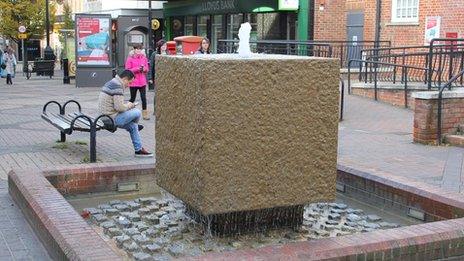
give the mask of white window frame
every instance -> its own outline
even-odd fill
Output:
[[[409,0],[392,0],[392,14],[391,21],[395,23],[415,23],[419,21],[419,12],[420,0],[417,0],[417,4],[416,9],[417,7],[417,12],[416,17],[396,17],[398,16],[397,12],[398,6],[397,6],[399,1],[403,2],[408,2]],[[410,0],[413,1],[413,2],[416,0]]]

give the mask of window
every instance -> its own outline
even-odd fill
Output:
[[[186,16],[184,25],[185,35],[195,35],[194,29],[196,16]]]
[[[392,22],[418,22],[419,0],[392,0]]]

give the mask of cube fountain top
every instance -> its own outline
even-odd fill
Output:
[[[237,54],[211,54],[207,55],[201,54],[189,55],[167,56],[174,59],[182,59],[205,60],[219,60],[228,61],[232,60],[246,62],[260,60],[331,60],[338,61],[338,59],[332,58],[327,58],[307,56],[288,55],[270,54],[266,54],[254,53],[250,56],[245,58],[241,57]],[[165,56],[167,55],[162,55]]]
[[[337,60],[294,56],[253,54],[250,58],[241,58],[237,55],[160,56],[157,60],[156,129],[157,181],[159,185],[181,199],[194,209],[205,215],[303,205],[310,202],[332,201],[335,197],[338,121],[339,69]]]

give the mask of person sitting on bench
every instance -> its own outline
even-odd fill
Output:
[[[142,141],[139,132],[144,126],[138,124],[142,114],[140,109],[135,108],[136,104],[131,102],[124,103],[124,89],[128,88],[130,84],[135,78],[134,74],[129,70],[124,70],[118,75],[103,86],[99,96],[99,109],[100,113],[112,117],[117,127],[125,129],[129,132],[135,151],[135,157],[153,157],[153,154],[145,150],[142,146]]]

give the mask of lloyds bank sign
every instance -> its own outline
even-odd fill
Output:
[[[201,6],[202,12],[226,12],[235,10],[237,7],[237,0],[216,0],[214,1],[209,1],[201,3]]]

